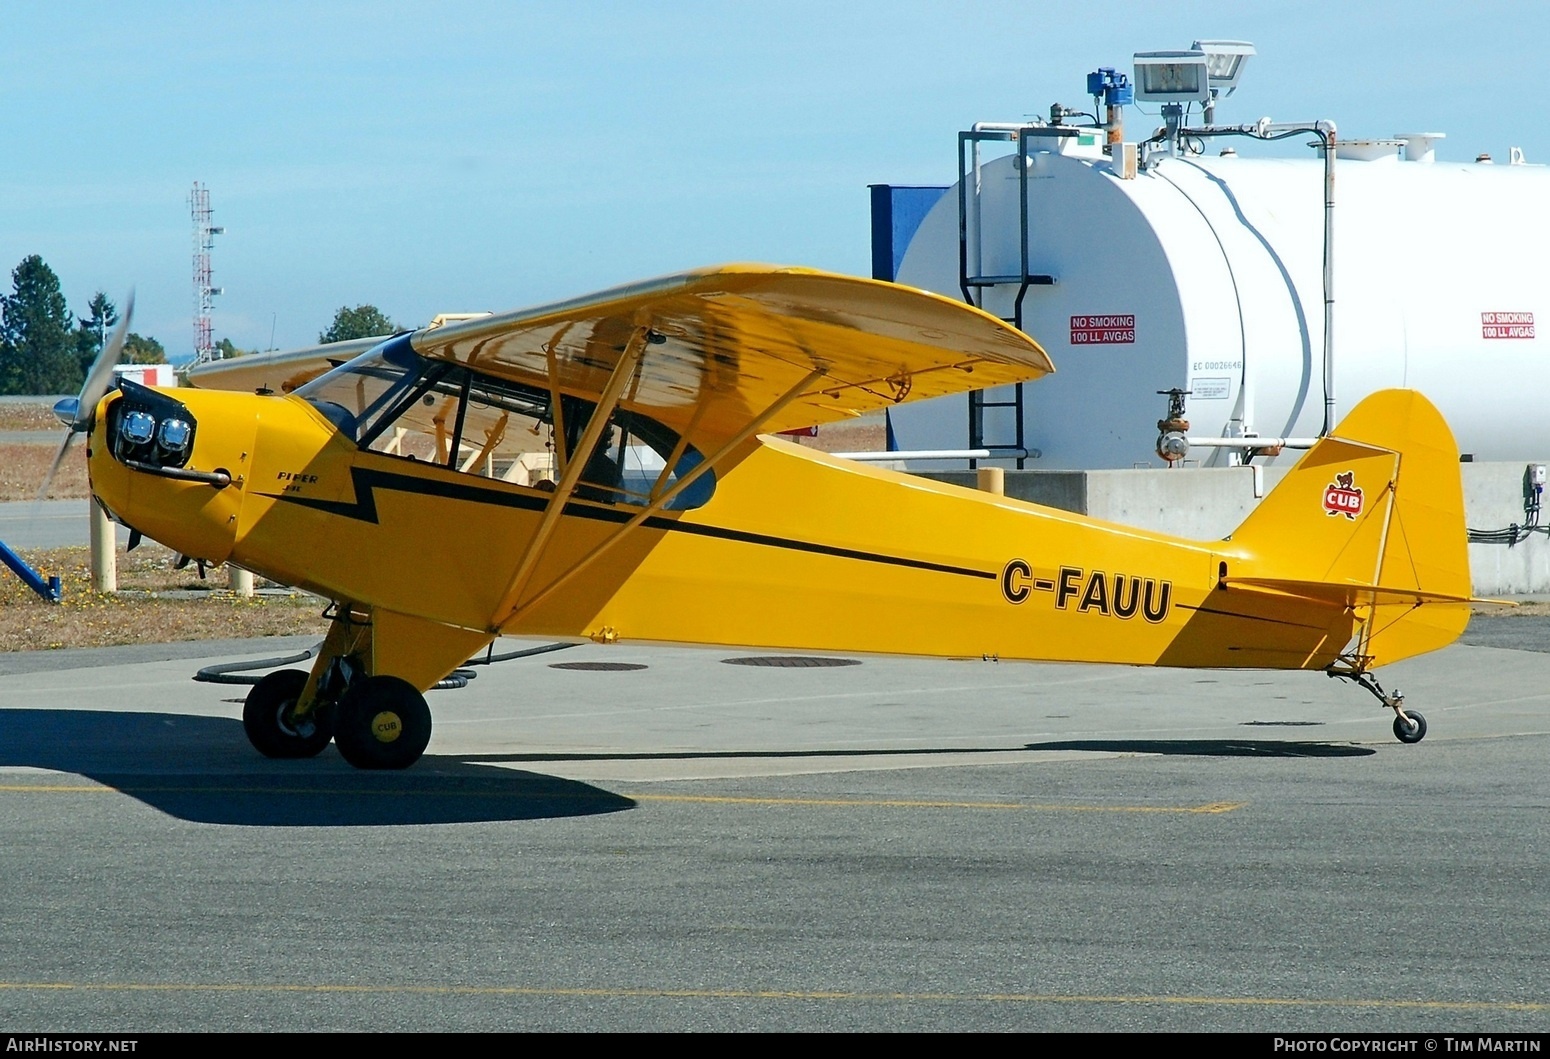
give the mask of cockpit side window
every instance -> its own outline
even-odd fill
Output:
[[[617,408],[604,428],[583,469],[575,493],[578,498],[611,504],[647,506],[674,488],[704,460],[700,453],[667,427],[639,413]],[[531,395],[544,403],[538,418],[539,432],[547,439],[543,451],[530,454],[527,464],[530,485],[552,489],[562,473],[564,461],[576,450],[597,408],[593,402],[570,396],[561,397],[557,429],[547,393]],[[704,505],[715,492],[714,474],[708,472],[695,478],[665,505],[666,510],[687,510]],[[478,406],[478,382],[471,405]]]
[[[419,357],[403,336],[382,345],[297,390],[359,447],[539,489],[553,489],[595,410],[594,402],[563,395],[556,410],[549,390],[478,373],[459,364]],[[574,494],[579,499],[618,505],[646,506],[672,489],[704,459],[672,430],[639,413],[617,408],[587,460]],[[706,472],[665,505],[671,511],[704,505],[715,489],[714,475]]]

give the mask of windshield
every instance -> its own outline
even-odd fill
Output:
[[[296,390],[360,448],[548,491],[553,489],[597,407],[594,402],[565,394],[556,409],[550,390],[474,372],[454,362],[426,359],[415,353],[406,334],[391,339]],[[577,498],[610,504],[645,506],[671,489],[703,461],[702,455],[666,426],[639,414],[618,408],[610,418],[586,462],[574,494]],[[697,507],[709,500],[715,488],[713,472],[698,477],[665,506],[672,511]]]
[[[414,353],[407,334],[386,341],[301,387],[296,392],[329,418],[341,432],[354,441],[361,441],[386,412],[394,409],[404,395],[420,381],[430,363]]]

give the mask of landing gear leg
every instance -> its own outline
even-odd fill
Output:
[[[1395,714],[1393,729],[1396,736],[1402,743],[1418,743],[1426,735],[1427,725],[1424,716],[1417,711],[1404,709],[1404,695],[1397,688],[1391,692],[1385,691],[1377,678],[1365,670],[1353,667],[1349,669],[1338,669],[1332,666],[1325,671],[1331,677],[1349,680],[1364,688],[1376,697],[1384,707],[1392,709]]]

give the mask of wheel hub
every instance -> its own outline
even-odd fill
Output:
[[[277,715],[277,725],[280,730],[290,736],[303,739],[310,739],[317,731],[317,725],[310,714],[298,720],[294,714],[295,702],[289,702],[281,706]]]
[[[374,737],[381,743],[390,743],[398,739],[403,731],[403,722],[397,713],[385,710],[378,713],[371,720],[370,729]]]

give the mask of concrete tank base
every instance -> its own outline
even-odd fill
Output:
[[[1142,469],[1070,471],[1006,470],[1004,480],[1005,496],[1121,524],[1198,540],[1218,540],[1230,534],[1285,473],[1284,468],[1228,468]],[[1471,543],[1468,548],[1474,593],[1484,596],[1550,594],[1550,535],[1542,530],[1529,533],[1516,543]],[[1473,530],[1500,530],[1531,525],[1537,518],[1526,501],[1525,463],[1467,463],[1461,465],[1468,527]],[[918,472],[924,477],[969,488],[976,487],[975,471]],[[1541,521],[1550,527],[1550,512]]]

